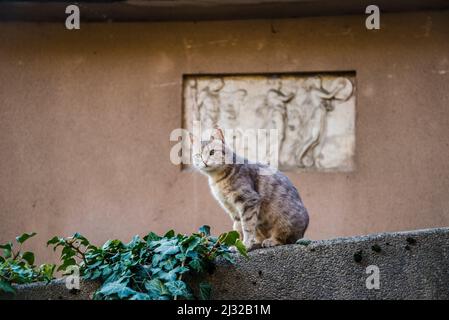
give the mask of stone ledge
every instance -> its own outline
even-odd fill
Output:
[[[449,299],[449,228],[439,228],[404,232],[379,234],[356,237],[314,241],[307,245],[290,245],[267,249],[256,250],[250,253],[250,260],[238,256],[236,265],[220,263],[213,275],[206,277],[213,287],[212,298],[217,299]],[[14,297],[1,295],[0,299],[89,299],[98,286],[96,282],[82,282],[80,292],[71,292],[65,288],[63,279],[58,279],[47,285],[40,283],[18,286],[18,294]],[[367,276],[366,267],[370,265],[377,265],[380,270],[380,289],[367,289],[365,283]]]

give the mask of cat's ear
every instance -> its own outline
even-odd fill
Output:
[[[213,131],[213,132],[210,138],[212,140],[217,139],[222,141],[223,143],[224,141],[224,134],[221,128],[215,128]]]

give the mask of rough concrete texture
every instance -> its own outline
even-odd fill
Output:
[[[9,294],[0,294],[0,300],[4,299],[7,300],[87,300],[92,299],[94,293],[99,286],[99,282],[89,281],[81,281],[79,290],[68,290],[65,284],[66,280],[65,278],[55,280],[48,284],[42,282],[16,286],[17,292],[15,295]]]
[[[293,245],[255,251],[249,260],[239,259],[236,266],[231,268],[220,268],[210,279],[214,289],[213,297],[217,299],[369,299],[449,299],[449,228],[441,228],[399,233],[390,233],[312,242],[309,246]],[[380,290],[365,288],[368,275],[365,268],[370,265],[378,266],[380,270]],[[361,252],[362,261],[356,262],[355,255]]]
[[[298,244],[266,249],[255,250],[249,254],[250,258],[238,258],[235,265],[220,264],[214,273],[207,277],[213,287],[212,299],[449,299],[449,228],[439,228],[396,233],[386,233],[359,237],[343,238],[330,240],[314,241],[307,245]],[[58,280],[47,286],[40,284],[21,286],[15,299],[88,299],[99,284],[93,283],[82,283],[80,292],[75,293],[65,289],[63,280]],[[380,271],[380,288],[368,290],[366,286],[367,273],[366,268],[371,265],[377,266]]]

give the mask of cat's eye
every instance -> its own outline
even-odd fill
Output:
[[[213,156],[215,152],[215,150],[211,150],[209,154],[211,155],[209,156]]]

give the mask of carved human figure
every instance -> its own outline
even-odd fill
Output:
[[[261,107],[256,110],[257,114],[263,117],[267,120],[263,128],[270,129],[278,129],[278,135],[279,147],[281,148],[283,142],[285,137],[286,110],[286,106],[288,102],[292,100],[295,94],[292,92],[288,92],[283,89],[283,85],[281,77],[273,77],[268,79],[268,83],[272,88],[268,90],[263,103]]]
[[[307,124],[308,131],[302,144],[297,153],[297,164],[300,166],[310,167],[314,165],[320,168],[320,161],[319,157],[322,145],[322,141],[325,137],[327,113],[333,110],[334,107],[331,100],[344,88],[344,83],[338,82],[332,87],[331,91],[326,91],[322,86],[322,81],[320,77],[312,77],[314,78],[309,78],[304,81],[304,89],[305,89],[302,101],[302,107],[309,111],[308,114],[308,118],[303,122]]]
[[[223,89],[220,95],[220,112],[219,127],[226,129],[235,129],[232,131],[228,131],[227,139],[228,137],[228,143],[231,148],[236,148],[237,144],[237,140],[241,137],[241,133],[239,129],[239,117],[241,109],[245,103],[245,99],[247,95],[247,91],[243,89],[240,89],[228,92],[223,92]]]
[[[295,99],[288,104],[287,109],[287,117],[285,129],[285,138],[283,143],[281,147],[280,156],[279,160],[282,166],[291,167],[297,166],[296,156],[296,152],[301,146],[301,141],[303,141],[304,127],[302,119],[302,115],[299,106],[295,103]]]
[[[197,80],[193,79],[189,79],[188,83],[187,84],[187,93],[186,91],[187,99],[191,101],[193,113],[193,120],[196,121],[200,121],[200,114],[199,110],[198,101],[197,89],[198,85]]]
[[[223,93],[221,99],[220,123],[220,127],[225,128],[237,128],[238,124],[238,117],[242,106],[247,95],[247,91],[243,89],[240,89],[230,92]]]
[[[202,128],[212,128],[216,126],[218,122],[220,114],[220,91],[225,86],[224,82],[222,78],[215,78],[210,80],[207,86],[199,93],[198,102],[197,102],[200,115],[201,122]]]
[[[277,129],[277,148],[269,148],[270,151],[268,155],[268,159],[278,159],[282,149],[285,138],[285,134],[287,118],[287,104],[293,99],[295,95],[294,91],[289,91],[284,88],[283,80],[279,77],[273,77],[268,79],[268,83],[271,87],[266,94],[263,105],[265,109],[264,116],[267,121],[266,122],[264,128],[267,129]],[[275,151],[277,155],[273,154]]]

